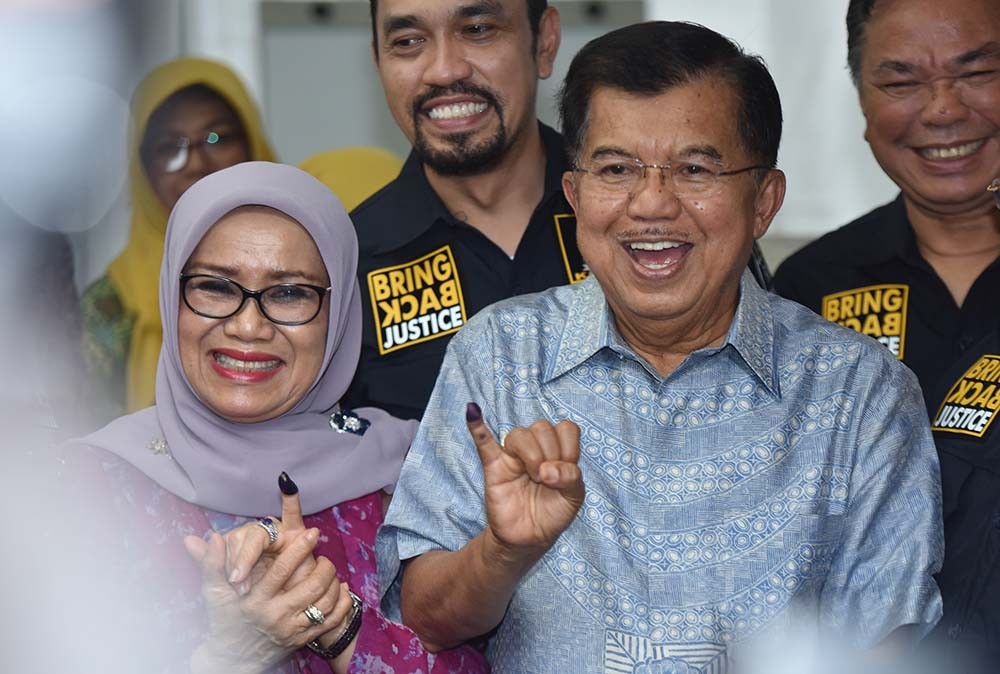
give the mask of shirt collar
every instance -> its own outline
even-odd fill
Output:
[[[613,317],[602,290],[595,277],[592,273],[585,280],[573,287],[574,292],[567,312],[567,318],[557,345],[558,351],[551,360],[544,377],[544,381],[549,381],[562,375],[591,357],[602,348],[611,346],[614,327]]]
[[[412,150],[402,168],[398,177],[388,186],[380,197],[391,200],[389,207],[394,215],[391,227],[386,227],[380,234],[374,254],[383,254],[391,252],[406,245],[421,236],[439,220],[451,221],[451,216],[444,204],[429,183],[424,172],[422,163]]]
[[[566,323],[559,341],[558,350],[545,375],[545,381],[552,380],[584,362],[605,347],[611,348],[619,344],[613,316],[602,290],[595,277],[591,274],[586,280],[578,284],[568,311]],[[774,362],[775,341],[774,318],[767,291],[759,287],[749,271],[744,271],[740,283],[740,300],[724,344],[719,350],[731,345],[742,361],[764,386],[776,396],[780,396],[778,373]]]
[[[778,373],[775,363],[775,334],[773,310],[770,303],[770,293],[760,287],[749,271],[744,271],[740,284],[740,298],[735,316],[726,339],[726,345],[731,345],[749,368],[766,388],[777,397],[780,397]]]
[[[423,164],[412,150],[404,163],[398,177],[390,184],[391,190],[392,210],[402,215],[386,235],[382,237],[375,253],[382,254],[401,248],[420,237],[439,221],[454,224],[461,224],[449,211],[427,179]],[[546,155],[545,185],[541,204],[547,203],[553,196],[562,194],[561,177],[568,167],[562,135],[539,121],[539,128]]]
[[[851,250],[852,259],[854,264],[865,266],[881,264],[894,259],[899,259],[910,262],[914,262],[920,259],[915,236],[906,212],[905,202],[902,193],[896,199],[880,208],[874,214],[881,223],[873,222],[871,229],[871,239],[864,242],[859,241]]]

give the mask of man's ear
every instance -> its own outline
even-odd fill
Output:
[[[574,178],[574,173],[571,171],[566,171],[562,176],[562,186],[564,195],[575,213],[577,212],[577,199],[576,188]]]
[[[763,179],[755,197],[754,239],[758,239],[765,234],[774,218],[780,209],[785,195],[786,187],[786,177],[782,170],[770,169]]]
[[[536,45],[536,51],[535,55],[537,74],[540,79],[546,79],[552,74],[554,61],[557,54],[561,39],[561,25],[558,10],[552,6],[548,6],[540,19]]]
[[[871,126],[871,122],[868,115],[868,103],[872,94],[871,88],[866,88],[863,82],[859,82],[857,86],[857,90],[859,105],[861,111],[864,118],[865,126],[863,133],[863,137],[866,142],[870,143],[869,132]]]

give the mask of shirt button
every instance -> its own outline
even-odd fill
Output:
[[[968,349],[972,344],[972,339],[967,337],[963,337],[958,340],[958,346],[960,351],[964,351]]]
[[[956,622],[948,628],[947,634],[948,638],[952,640],[958,639],[961,634],[962,630],[962,626]]]

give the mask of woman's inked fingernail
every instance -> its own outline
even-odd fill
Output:
[[[279,476],[278,480],[279,488],[284,495],[291,496],[298,493],[298,488],[294,481],[290,478],[286,472],[282,472]]]
[[[482,420],[482,412],[480,406],[474,402],[467,403],[466,416],[466,420],[469,422],[476,422]]]

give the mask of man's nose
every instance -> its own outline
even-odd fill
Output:
[[[962,84],[950,78],[930,82],[926,84],[928,88],[927,100],[921,112],[921,119],[926,125],[941,126],[947,126],[963,120],[968,116],[969,109],[963,97],[964,93]]]
[[[465,49],[454,39],[447,37],[437,41],[431,54],[431,60],[424,73],[424,80],[427,85],[447,86],[471,77],[473,70],[466,58]]]
[[[671,170],[669,166],[654,166],[646,165],[639,181],[629,194],[628,209],[629,216],[638,220],[651,220],[677,217],[680,212],[680,199],[676,192],[676,188],[671,178]]]

